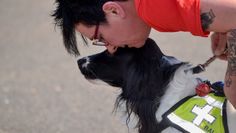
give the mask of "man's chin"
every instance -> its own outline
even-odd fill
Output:
[[[146,41],[141,41],[135,44],[127,46],[129,47],[140,48],[144,46],[145,42]]]

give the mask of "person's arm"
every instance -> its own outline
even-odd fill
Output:
[[[226,45],[226,33],[234,29],[236,29],[236,0],[200,0],[200,8],[201,22],[203,30],[206,31],[214,32],[211,37],[212,41],[212,49],[214,54],[216,55],[220,55],[224,52]],[[219,56],[223,58],[220,58],[226,60],[226,56]]]
[[[227,98],[234,106],[236,109],[236,29],[234,30],[232,30],[226,33],[213,33],[211,36],[212,50],[215,55],[218,55],[219,58],[224,60],[228,60],[228,66],[225,77],[225,82],[224,91]],[[227,45],[227,51],[229,51],[225,54],[221,54],[223,53],[220,51],[224,51],[226,48],[226,43]]]
[[[226,47],[226,43],[227,41],[228,52],[227,59],[226,56],[224,55],[219,57],[222,59],[226,59],[228,60],[228,66],[227,71],[225,77],[225,82],[224,91],[227,98],[233,105],[236,109],[236,0],[200,0],[201,5],[200,10],[201,8],[201,18],[202,26],[203,30],[207,31],[211,31],[216,32],[211,35],[212,43],[212,49],[214,54],[217,55],[221,55],[224,51]]]
[[[220,32],[224,32],[224,33],[236,28],[236,0],[200,0],[200,13],[202,21],[202,24],[203,30],[207,31]]]
[[[225,79],[225,83],[224,90],[225,94],[228,99],[236,109],[236,29],[232,30],[227,33],[227,39],[228,55],[227,57],[228,61],[228,65],[226,74]]]

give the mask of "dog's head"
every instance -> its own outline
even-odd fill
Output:
[[[140,132],[145,132],[149,129],[153,129],[156,125],[155,113],[159,105],[159,99],[163,95],[165,91],[165,87],[169,82],[172,76],[177,68],[183,64],[174,58],[175,57],[165,56],[155,42],[151,39],[147,39],[144,46],[140,48],[119,48],[115,53],[111,55],[107,50],[103,52],[80,59],[78,61],[79,68],[84,76],[88,79],[93,80],[98,79],[103,81],[113,86],[122,88],[122,91],[120,95],[117,99],[116,107],[121,101],[125,101],[127,109],[127,113],[130,115],[133,111],[139,118],[139,128]]]
[[[97,79],[105,82],[113,86],[118,87],[124,87],[124,83],[130,80],[134,81],[136,79],[141,76],[141,77],[146,76],[150,77],[151,75],[155,74],[154,70],[164,69],[164,67],[169,67],[175,64],[180,62],[173,57],[165,56],[160,49],[153,40],[147,39],[144,46],[141,48],[118,48],[115,54],[111,54],[106,50],[100,53],[79,59],[78,62],[79,68],[86,79],[93,80]],[[160,75],[154,75],[161,78]],[[152,73],[146,73],[147,71]],[[139,76],[136,74],[140,74]]]

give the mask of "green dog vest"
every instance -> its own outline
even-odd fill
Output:
[[[187,97],[182,100],[175,105],[163,115],[163,120],[168,123],[168,125],[172,126],[180,130],[180,131],[194,133],[228,133],[227,119],[226,112],[226,101],[227,101],[225,97],[215,96],[214,93],[211,93],[206,96],[202,97],[197,96],[193,96]]]

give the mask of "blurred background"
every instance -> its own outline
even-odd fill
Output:
[[[94,85],[85,80],[78,70],[77,63],[77,59],[87,55],[96,53],[105,49],[101,47],[89,46],[89,47],[81,45],[79,47],[81,53],[80,57],[76,58],[67,54],[63,46],[60,31],[54,27],[53,19],[49,16],[55,8],[54,1],[44,0],[1,0],[0,3],[0,133],[127,133],[128,131],[123,119],[122,121],[118,115],[112,113],[116,97],[119,93],[119,89],[103,85]],[[187,33],[162,33],[152,32],[150,37],[154,38],[165,54],[174,56],[183,61],[189,61],[194,65],[202,63],[212,56],[209,38],[194,37]],[[217,60],[208,67],[207,71],[200,75],[213,82],[223,80],[226,69],[226,62]],[[78,35],[78,43],[82,44],[80,38]],[[134,130],[129,131],[134,133]]]

